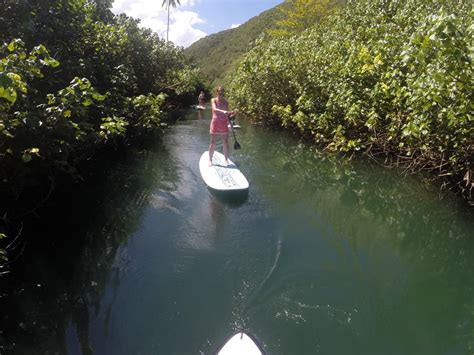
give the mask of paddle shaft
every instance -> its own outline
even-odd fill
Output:
[[[241,146],[237,140],[236,137],[235,132],[232,121],[230,118],[230,116],[228,116],[228,119],[231,126],[232,134],[233,132],[234,142],[234,149],[236,149],[236,150],[241,148]]]

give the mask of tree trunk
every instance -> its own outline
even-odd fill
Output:
[[[167,17],[167,42],[169,42],[169,21],[170,9],[170,5],[168,1]]]

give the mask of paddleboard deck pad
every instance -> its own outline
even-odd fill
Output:
[[[243,332],[239,332],[230,338],[217,354],[220,355],[262,355],[264,354],[257,345],[252,338]]]
[[[210,188],[219,191],[243,191],[248,190],[249,186],[248,180],[232,161],[228,159],[229,164],[225,165],[224,155],[219,152],[215,151],[213,155],[212,166],[209,166],[209,152],[207,151],[202,154],[199,163],[199,167],[201,175],[206,185]]]

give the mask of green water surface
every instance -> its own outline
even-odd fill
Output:
[[[474,220],[472,211],[451,197],[440,197],[438,188],[427,186],[414,177],[407,177],[367,162],[348,161],[338,157],[322,154],[282,132],[267,131],[240,121],[242,128],[235,133],[243,149],[232,152],[232,158],[251,182],[248,195],[228,197],[211,193],[203,184],[198,167],[199,157],[208,147],[209,112],[190,111],[169,130],[163,142],[133,155],[108,171],[84,200],[77,196],[66,206],[55,206],[63,211],[53,223],[39,221],[38,237],[55,236],[45,251],[33,253],[29,248],[4,279],[0,297],[0,354],[184,354],[212,354],[234,330],[243,328],[261,340],[268,354],[473,354],[474,348]],[[80,245],[73,244],[76,239],[86,241]]]

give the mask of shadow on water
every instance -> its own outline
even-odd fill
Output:
[[[90,323],[93,313],[91,309],[98,310],[111,273],[125,266],[128,261],[120,259],[117,250],[133,236],[139,227],[143,213],[153,192],[159,189],[166,191],[180,179],[164,145],[156,144],[146,149],[123,152],[120,159],[105,159],[97,163],[96,176],[71,190],[58,191],[39,213],[38,218],[25,226],[24,233],[29,242],[24,255],[19,259],[10,273],[0,279],[1,284],[0,305],[2,312],[0,316],[0,354],[93,354],[98,353],[92,347]]]
[[[208,190],[211,194],[213,196],[222,203],[227,205],[232,208],[236,208],[241,206],[248,201],[249,191],[248,189],[240,191],[221,191],[212,189],[208,187]]]

